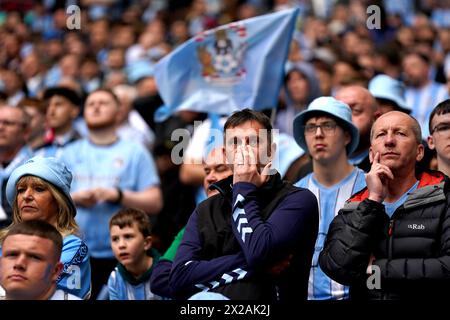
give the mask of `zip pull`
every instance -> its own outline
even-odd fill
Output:
[[[393,230],[394,220],[390,220],[389,224],[388,235],[390,237],[392,236],[393,232]]]

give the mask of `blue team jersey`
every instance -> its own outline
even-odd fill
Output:
[[[80,139],[80,135],[75,130],[71,130],[63,135],[59,137],[55,137],[54,141],[52,143],[48,143],[34,151],[34,156],[53,157],[60,158],[64,149],[64,147],[73,142]]]
[[[429,135],[429,130],[428,125],[429,117],[434,107],[439,103],[449,98],[446,86],[442,84],[436,82],[432,82],[426,86],[422,88],[418,88],[408,87],[405,91],[405,97],[407,105],[412,108],[411,116],[413,116],[419,123],[421,127],[422,131],[422,137],[425,141]]]
[[[330,279],[321,269],[318,262],[320,252],[324,244],[330,223],[344,205],[345,201],[349,199],[352,195],[366,186],[364,171],[356,167],[349,175],[340,182],[331,187],[325,187],[317,182],[312,172],[296,183],[296,186],[308,189],[315,195],[318,200],[319,208],[319,230],[316,242],[310,274],[308,288],[308,299],[312,300],[335,299],[343,299],[348,298],[348,287],[342,285]]]
[[[74,235],[69,235],[63,238],[63,247],[61,257],[61,261],[63,264],[63,269],[57,281],[57,288],[83,299],[87,297],[90,293],[91,287],[91,271],[89,259],[88,248],[84,242],[78,237]]]
[[[103,146],[92,144],[88,139],[82,139],[74,142],[65,147],[62,153],[61,159],[73,173],[71,192],[91,189],[99,187],[118,187],[123,190],[142,191],[150,187],[159,185],[159,177],[153,159],[147,150],[138,144],[120,139],[111,145]],[[89,249],[91,256],[95,258],[113,258],[114,256],[110,246],[109,223],[111,216],[121,209],[121,205],[108,202],[101,202],[89,208],[78,206],[76,220]]]
[[[151,292],[150,285],[150,280],[153,268],[157,263],[160,257],[159,253],[155,249],[151,249],[151,255],[153,258],[152,266],[142,275],[137,279],[132,276],[126,269],[124,266],[119,263],[113,271],[112,271],[108,280],[108,284],[109,300],[161,300],[161,297]]]

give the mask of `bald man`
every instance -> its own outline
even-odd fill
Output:
[[[366,176],[367,187],[353,196],[345,205],[331,223],[326,241],[319,258],[320,267],[332,279],[345,285],[350,285],[350,299],[444,299],[450,297],[450,212],[448,176],[436,171],[417,174],[416,163],[421,160],[424,154],[424,147],[421,143],[421,128],[416,120],[403,112],[391,111],[379,117],[375,122],[371,131],[371,143],[369,154],[372,163],[370,171]]]
[[[370,168],[369,154],[370,138],[370,131],[374,122],[380,114],[376,100],[368,90],[361,86],[352,85],[352,86],[343,87],[336,92],[335,98],[349,105],[352,111],[352,121],[359,130],[359,144],[355,151],[350,155],[349,160],[350,163],[357,166],[367,172]]]

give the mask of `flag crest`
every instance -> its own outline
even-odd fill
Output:
[[[175,112],[181,110],[188,110],[226,115],[246,107],[258,110],[276,107],[279,91],[284,75],[284,67],[295,25],[298,9],[292,9],[260,16],[232,23],[202,32],[186,42],[158,62],[155,67],[155,77],[159,92],[165,104],[155,112],[155,121],[162,121]]]

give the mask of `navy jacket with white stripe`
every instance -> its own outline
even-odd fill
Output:
[[[306,299],[308,276],[318,228],[318,207],[316,198],[309,190],[295,187],[288,183],[282,181],[278,172],[259,188],[252,184],[240,182],[232,186],[232,176],[217,183],[214,187],[221,193],[209,198],[200,204],[189,219],[183,239],[177,252],[169,280],[171,290],[177,298],[185,298],[198,291],[208,291],[219,292],[231,299],[260,300],[293,300]]]

